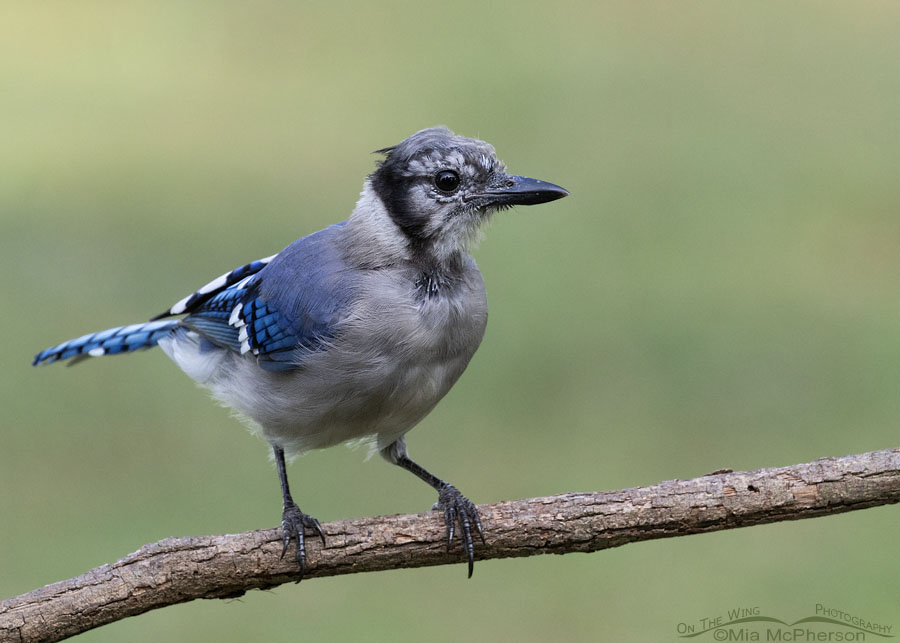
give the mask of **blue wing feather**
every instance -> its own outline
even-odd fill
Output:
[[[199,309],[205,304],[222,292],[231,288],[244,280],[248,277],[258,273],[270,262],[274,259],[276,255],[251,262],[222,275],[205,285],[195,292],[179,301],[167,310],[151,319],[153,321],[163,318],[192,312]]]
[[[123,353],[152,347],[183,325],[204,336],[209,348],[215,346],[242,353],[253,352],[262,368],[273,371],[288,370],[302,366],[303,357],[326,346],[334,337],[340,322],[345,318],[355,296],[353,274],[346,264],[339,249],[340,231],[345,223],[339,223],[294,242],[277,255],[252,262],[224,274],[183,299],[148,322],[91,333],[47,349],[35,357],[34,364],[49,363],[74,357],[73,363],[90,356]],[[163,317],[187,314],[182,320],[158,321]]]
[[[350,272],[334,243],[343,224],[338,224],[294,242],[256,273],[219,290],[194,306],[183,323],[223,347],[242,353],[253,352],[262,368],[273,371],[289,370],[301,366],[304,356],[321,349],[334,338],[337,324],[346,316],[353,294]]]
[[[113,328],[81,336],[45,350],[34,357],[33,365],[46,364],[73,358],[72,364],[89,357],[128,352],[150,348],[156,345],[160,339],[170,334],[178,325],[179,321],[152,321],[145,323]]]

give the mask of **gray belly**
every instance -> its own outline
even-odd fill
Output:
[[[412,298],[408,290],[373,299],[358,307],[328,348],[306,356],[294,371],[270,372],[260,369],[251,353],[242,356],[226,350],[206,381],[202,381],[222,403],[233,408],[270,442],[281,446],[291,455],[352,440],[367,441],[374,448],[383,449],[404,434],[428,414],[459,378],[481,341],[487,320],[487,303],[479,273],[466,290],[453,297]]]

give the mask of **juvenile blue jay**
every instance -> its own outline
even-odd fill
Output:
[[[436,507],[443,512],[449,548],[458,524],[471,576],[474,558],[473,531],[485,541],[477,508],[455,488],[409,459],[404,435],[431,411],[461,375],[482,340],[489,310],[482,275],[466,250],[482,225],[493,213],[515,205],[540,204],[564,197],[569,192],[555,184],[508,174],[491,145],[438,127],[418,131],[398,145],[377,151],[385,156],[365,182],[361,196],[350,218],[296,241],[277,254],[247,264],[218,277],[150,321],[84,335],[38,353],[34,365],[122,353],[158,346],[190,377],[210,390],[215,398],[233,409],[272,444],[283,496],[283,556],[294,538],[300,579],[306,567],[305,529],[326,540],[318,520],[301,511],[292,498],[285,469],[285,454],[294,455],[352,440],[364,440],[391,462],[415,474],[439,492]]]

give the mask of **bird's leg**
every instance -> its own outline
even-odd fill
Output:
[[[406,453],[405,444],[399,441],[384,450],[384,454],[390,461],[414,474],[438,491],[438,501],[435,507],[443,512],[446,526],[448,550],[451,546],[457,522],[460,528],[461,535],[468,562],[468,577],[472,577],[474,562],[474,547],[472,531],[474,527],[483,544],[485,540],[481,522],[476,506],[464,496],[452,485],[438,478],[410,459]]]
[[[281,556],[283,558],[293,537],[297,542],[295,558],[300,568],[300,575],[297,581],[299,583],[302,579],[306,566],[305,528],[316,531],[325,547],[325,537],[319,522],[311,516],[302,512],[292,499],[286,473],[284,450],[278,446],[273,446],[274,453],[281,485],[283,500],[282,528],[283,534],[283,548]]]

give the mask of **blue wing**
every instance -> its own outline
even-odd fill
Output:
[[[219,276],[190,295],[182,299],[164,312],[150,319],[152,321],[193,311],[198,309],[205,303],[220,293],[234,286],[249,276],[256,274],[278,255],[268,257],[252,262]]]
[[[151,347],[183,326],[193,329],[215,345],[244,354],[252,351],[262,368],[274,371],[288,370],[302,366],[303,357],[313,351],[320,350],[333,340],[341,320],[345,318],[355,296],[353,274],[344,261],[339,248],[340,233],[344,223],[339,223],[294,242],[277,255],[252,262],[224,274],[183,299],[147,323],[113,328],[83,336],[44,350],[35,357],[34,364],[50,363],[71,358],[73,363],[87,357],[130,352]],[[188,315],[180,320],[159,320],[182,314]]]
[[[183,301],[187,303],[183,312],[190,313],[181,322],[219,345],[242,354],[253,353],[262,368],[272,371],[288,370],[302,366],[303,357],[326,346],[334,339],[337,325],[345,318],[354,294],[351,272],[346,265],[335,243],[343,224],[337,224],[293,243],[253,273],[218,289],[210,289],[200,297],[195,294]],[[228,274],[216,280],[226,284],[229,280]],[[176,304],[170,311],[180,310]]]

